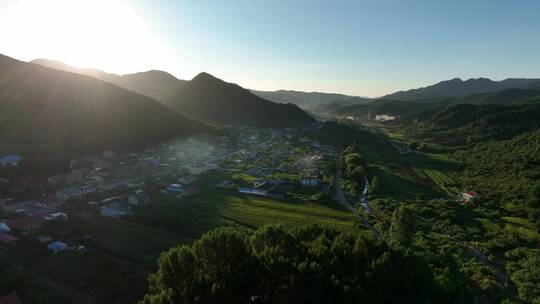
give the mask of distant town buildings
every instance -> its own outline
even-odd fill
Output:
[[[375,116],[375,121],[385,122],[388,121],[394,121],[396,118],[396,116],[385,114],[379,114]]]

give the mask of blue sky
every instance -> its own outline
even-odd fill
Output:
[[[453,78],[487,77],[498,80],[510,77],[540,77],[540,1],[360,1],[235,1],[165,1],[126,0],[122,1],[144,25],[139,41],[131,49],[142,50],[131,58],[121,55],[129,52],[121,38],[105,40],[111,49],[123,50],[113,57],[103,53],[92,60],[85,61],[75,57],[69,63],[88,63],[111,72],[123,73],[152,68],[164,69],[183,79],[190,79],[202,70],[249,88],[269,90],[282,89],[334,92],[366,96],[378,96],[398,90],[428,85],[443,80]],[[27,61],[35,57],[72,57],[52,50],[39,54],[40,48],[33,47],[31,52],[22,47],[17,50],[8,46],[18,41],[3,41],[0,34],[0,52]],[[109,4],[101,4],[90,21],[99,22],[101,13]],[[0,12],[2,7],[18,1],[0,1]],[[116,36],[130,30],[129,25]],[[84,56],[89,57],[100,52],[94,51]],[[122,9],[118,9],[115,15],[121,15]],[[116,61],[124,64],[115,67]],[[159,45],[158,49],[147,44]],[[123,24],[120,16],[117,24]],[[101,43],[97,39],[92,45]]]

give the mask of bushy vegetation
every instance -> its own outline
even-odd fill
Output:
[[[349,195],[354,198],[358,197],[362,192],[366,184],[367,172],[366,173],[367,163],[366,161],[354,146],[350,146],[342,151],[339,161],[339,167],[343,175],[344,183],[344,187]]]
[[[452,106],[442,108],[435,112],[431,110],[427,110],[428,114],[421,113],[408,116],[403,120],[417,122],[408,124],[408,132],[410,136],[440,144],[458,146],[493,140],[508,139],[525,132],[536,130],[540,125],[540,104],[502,105],[483,105],[459,104]]]
[[[465,300],[459,293],[442,288],[424,261],[401,247],[393,247],[382,241],[378,241],[354,231],[341,232],[316,226],[307,226],[288,231],[279,226],[265,226],[252,233],[236,229],[218,229],[209,232],[190,246],[184,245],[172,249],[161,255],[158,271],[150,277],[149,292],[141,303],[149,304],[180,303],[356,303],[360,302],[377,303],[450,303]]]

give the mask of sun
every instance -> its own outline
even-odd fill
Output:
[[[169,55],[167,50],[150,30],[145,22],[128,3],[120,0],[47,0],[30,0],[16,2],[2,17],[0,21],[0,36],[2,40],[0,51],[18,58],[29,60],[39,57],[61,60],[69,64],[80,67],[94,67],[117,73],[125,73],[148,69],[153,66],[158,66],[167,61]]]

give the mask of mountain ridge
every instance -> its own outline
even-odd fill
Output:
[[[124,89],[113,84],[88,76],[63,71],[20,61],[0,54],[0,138],[3,143],[21,143],[33,145],[46,144],[79,153],[93,153],[109,148],[128,150],[162,142],[178,136],[185,136],[200,132],[207,132],[212,129],[201,122],[182,116],[147,96]]]
[[[435,84],[424,87],[391,93],[380,98],[384,99],[405,100],[405,101],[416,100],[439,99],[458,98],[473,94],[494,92],[506,89],[527,87],[525,86],[540,82],[540,79],[528,78],[509,78],[499,81],[494,81],[487,78],[472,78],[465,80],[465,81],[459,78],[453,78],[453,79],[442,81]]]
[[[291,127],[310,123],[316,121],[297,106],[292,104],[278,104],[262,98],[236,84],[226,82],[205,72],[201,72],[190,81],[170,100],[166,103],[169,107],[194,118],[210,123],[222,125],[244,125],[260,127]]]
[[[103,71],[98,69],[90,68],[80,68],[74,67],[63,62],[54,60],[40,58],[30,61],[30,63],[64,71],[93,77],[104,81],[109,82],[121,87],[150,97],[162,103],[170,99],[187,82],[177,78],[168,72],[159,70],[152,70],[120,75]]]

